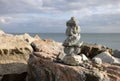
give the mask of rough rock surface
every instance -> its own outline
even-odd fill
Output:
[[[63,62],[69,65],[71,65],[75,66],[81,64],[79,63],[83,63],[82,58],[80,55],[66,55],[63,60]]]
[[[120,50],[114,50],[113,55],[115,57],[120,58]]]
[[[119,59],[118,59],[114,57],[108,52],[103,52],[99,54],[94,57],[95,58],[99,58],[103,61],[101,62],[112,63],[116,63],[120,64],[120,63]]]
[[[104,63],[100,66],[97,65],[92,63],[90,63],[87,65],[92,67],[87,67],[85,64],[85,67],[81,66],[71,66],[63,64],[57,62],[55,57],[59,54],[61,50],[61,46],[60,44],[53,41],[50,41],[46,40],[44,41],[38,41],[34,42],[35,50],[38,51],[31,54],[30,53],[30,57],[28,63],[28,76],[27,80],[30,81],[118,81],[120,80],[119,76],[120,76],[119,70],[120,72],[120,68],[119,64],[113,65],[108,64],[104,64]],[[53,49],[51,48],[55,48],[55,50]],[[83,65],[82,63],[81,65]]]
[[[79,66],[70,66],[61,64],[51,61],[47,59],[43,59],[39,57],[40,55],[41,54],[37,55],[34,53],[35,54],[31,54],[30,57],[28,64],[28,81],[109,81],[109,79],[105,73],[101,71],[102,72],[95,70],[97,71],[93,70],[89,71],[89,70]]]
[[[105,46],[97,44],[95,44],[83,43],[81,47],[81,53],[85,54],[87,57],[92,58],[98,54],[103,52],[107,50],[108,50],[111,55],[112,53],[112,49],[109,48]]]
[[[15,35],[3,33],[1,34],[0,35],[0,79],[3,81],[25,81],[25,78],[27,74],[27,61],[29,57],[29,55],[33,50],[33,49],[30,44],[26,41],[25,40],[27,37],[24,35]],[[29,35],[26,36],[30,37]]]
[[[34,52],[39,52],[41,54],[42,58],[46,58],[47,56],[47,58],[52,60],[56,58],[58,55],[59,54],[62,52],[62,48],[63,48],[61,44],[62,43],[56,43],[55,41],[51,40],[38,40],[40,41],[35,41],[31,43],[32,48],[33,46]],[[51,59],[51,57],[52,57],[52,58]]]

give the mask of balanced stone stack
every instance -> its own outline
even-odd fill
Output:
[[[66,33],[67,37],[63,44],[64,48],[64,54],[65,52],[64,60],[63,58],[64,63],[71,65],[77,65],[83,62],[80,60],[83,58],[79,55],[78,55],[81,51],[80,46],[83,44],[79,42],[80,38],[80,27],[78,26],[78,22],[74,17],[70,17],[72,18],[68,21],[67,20],[66,27],[67,25]]]

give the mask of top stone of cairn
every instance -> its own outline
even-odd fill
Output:
[[[77,45],[78,46],[79,45],[80,35],[80,28],[78,24],[78,21],[74,18],[76,17],[71,17],[71,19],[66,22],[67,30],[66,28],[66,33],[67,37],[63,44],[65,46],[76,46]]]

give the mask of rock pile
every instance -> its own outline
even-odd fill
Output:
[[[67,20],[66,27],[67,25],[66,33],[67,37],[63,44],[64,48],[64,52],[65,54],[62,58],[63,62],[70,65],[80,65],[78,64],[82,63],[82,57],[78,55],[81,51],[80,46],[81,48],[82,43],[78,42],[80,41],[80,27],[78,26],[78,22],[74,17],[70,17],[72,18],[68,21]]]

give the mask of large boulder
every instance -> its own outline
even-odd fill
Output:
[[[27,61],[29,57],[29,55],[33,50],[33,49],[29,43],[27,42],[22,38],[21,39],[22,34],[21,36],[17,35],[17,36],[10,34],[0,34],[0,79],[3,81],[25,81],[25,80],[27,73]]]
[[[39,41],[35,41],[31,43],[32,48],[33,46],[34,52],[40,52],[40,55],[44,58],[46,58],[47,56],[47,58],[52,60],[56,58],[58,55],[59,54],[62,52],[63,47],[61,43],[58,43],[52,40],[37,40]]]
[[[113,52],[113,56],[119,58],[120,58],[120,50],[114,50]]]
[[[120,64],[120,62],[118,58],[113,57],[110,53],[106,51],[107,52],[103,52],[95,56],[95,57],[92,59],[99,58],[103,61],[101,62],[112,63],[116,63]]]
[[[27,81],[109,81],[109,78],[105,72],[97,70],[91,70],[84,68],[80,66],[71,66],[58,63],[55,62],[47,59],[47,57],[43,59],[42,57],[41,59],[41,53],[38,53],[38,51],[36,55],[36,53],[31,54],[30,57],[29,61],[28,62],[28,74]]]
[[[105,72],[106,70],[106,72],[110,78],[110,81],[120,81],[120,64],[113,64],[105,63],[107,64],[102,64],[102,66],[104,70]]]
[[[105,46],[98,44],[93,44],[87,43],[83,43],[81,47],[81,53],[85,54],[87,57],[92,58],[97,55],[107,50],[108,50],[111,55],[112,53],[112,49],[109,48]]]

